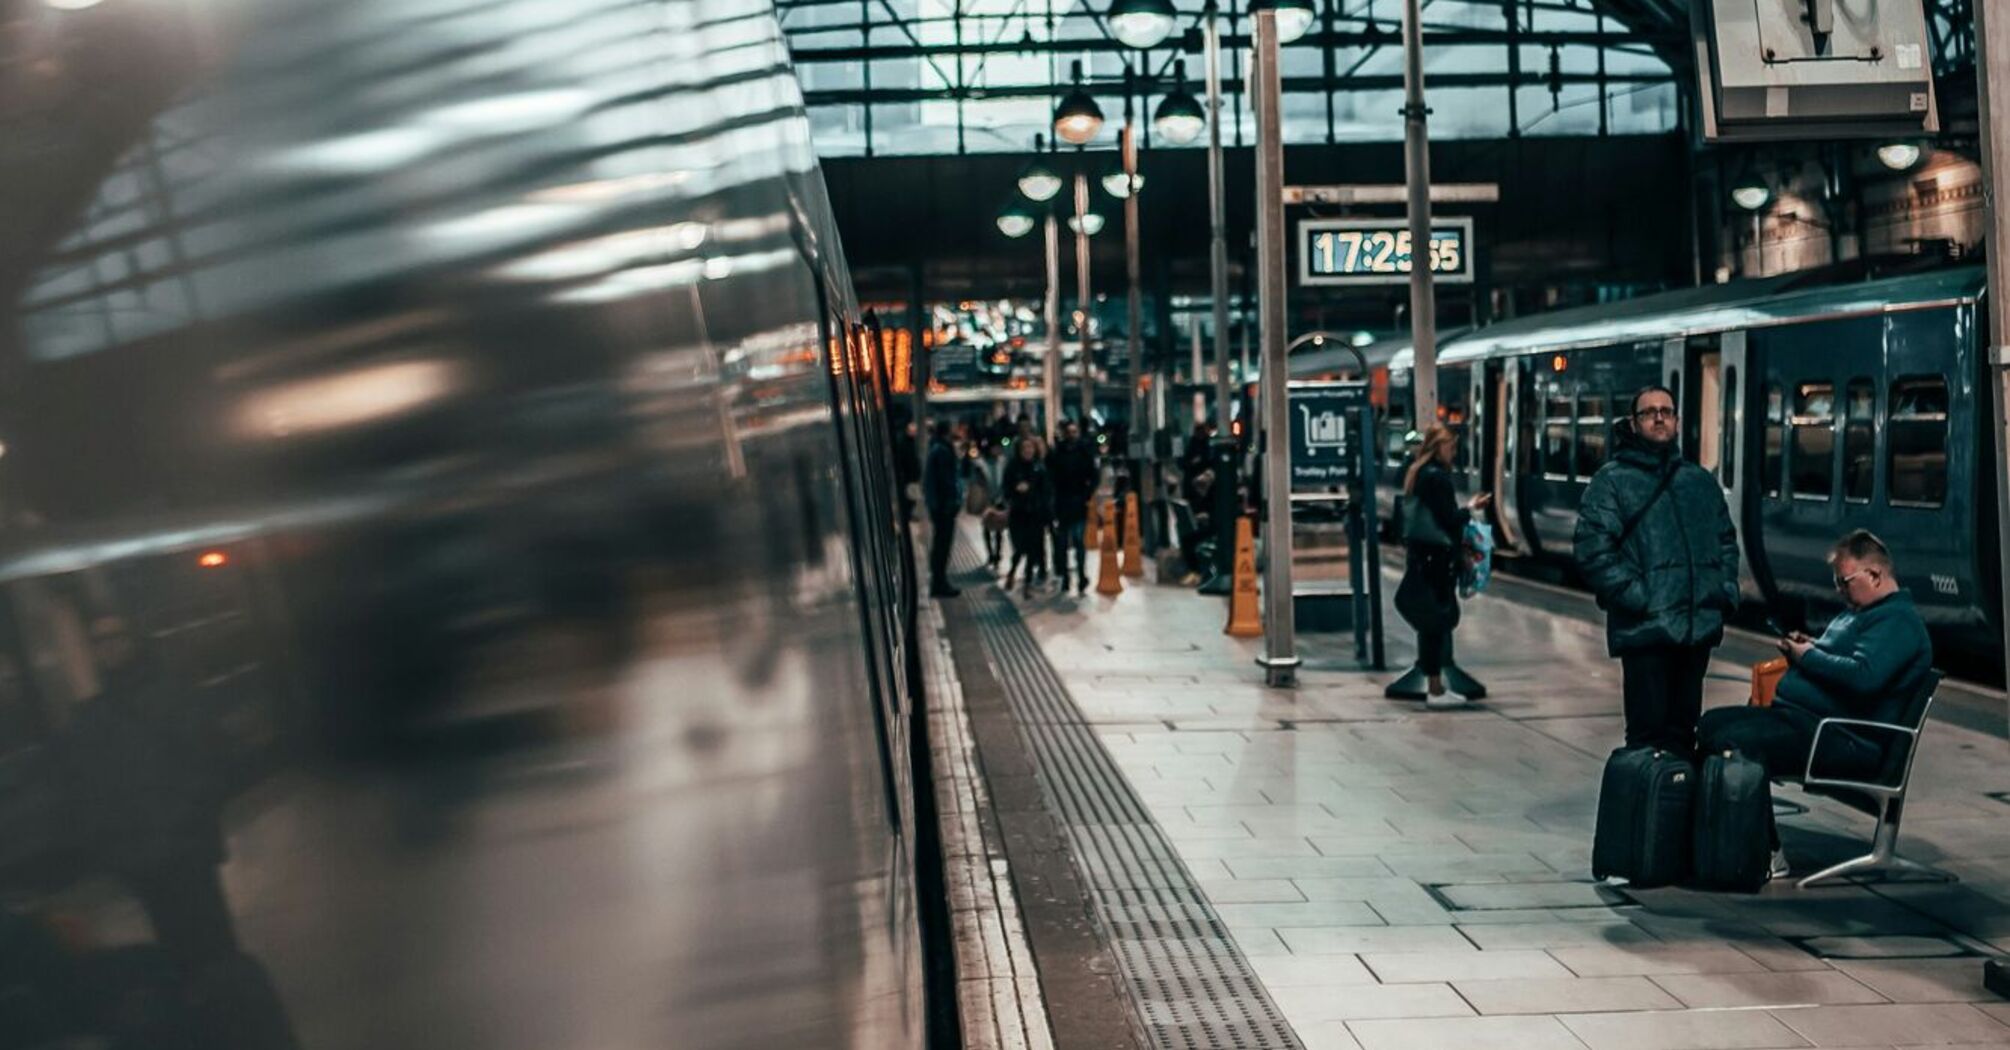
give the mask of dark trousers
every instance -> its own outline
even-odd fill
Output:
[[[1429,676],[1438,676],[1451,661],[1453,631],[1447,628],[1440,630],[1417,630],[1417,668]]]
[[[932,531],[929,554],[930,582],[932,589],[941,590],[948,588],[948,564],[955,535],[957,514],[954,509],[946,513],[931,512]]]
[[[1622,655],[1625,738],[1627,747],[1649,746],[1687,756],[1695,755],[1696,731],[1701,708],[1702,683],[1709,663],[1711,646],[1660,646]]]
[[[995,569],[1002,559],[1004,544],[1004,533],[986,528],[984,536],[988,565]]]
[[[1715,709],[1704,715],[1698,729],[1700,751],[1706,755],[1732,750],[1762,764],[1770,775],[1799,778],[1805,772],[1816,725],[1813,716],[1791,708],[1750,706]],[[1777,850],[1780,844],[1777,828],[1769,816],[1770,844]]]
[[[1056,522],[1053,532],[1054,563],[1057,576],[1065,583],[1069,575],[1069,553],[1071,549],[1076,555],[1076,574],[1086,578],[1086,518],[1078,518],[1071,520],[1063,519]]]

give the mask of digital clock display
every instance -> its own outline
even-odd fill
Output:
[[[1407,220],[1307,219],[1299,224],[1300,282],[1307,285],[1332,284],[1398,283],[1408,281],[1416,254]],[[1431,273],[1441,281],[1467,283],[1473,279],[1471,218],[1435,220],[1426,254]]]

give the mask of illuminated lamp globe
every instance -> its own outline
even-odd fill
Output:
[[[1057,138],[1072,145],[1085,145],[1094,140],[1104,124],[1104,115],[1092,97],[1078,85],[1062,101],[1054,112],[1053,129]]]
[[[102,0],[44,0],[45,5],[55,9],[72,11],[85,9],[96,6]]]
[[[1068,218],[1067,222],[1071,231],[1084,234],[1091,237],[1095,236],[1104,228],[1105,220],[1103,216],[1095,212],[1088,212],[1080,216],[1072,216]]]
[[[1730,196],[1734,204],[1745,211],[1756,212],[1762,210],[1770,203],[1773,197],[1773,192],[1763,179],[1754,176],[1750,176],[1734,185],[1730,191]]]
[[[1132,191],[1142,189],[1146,178],[1141,173],[1126,177],[1124,171],[1119,168],[1104,174],[1101,178],[1101,184],[1109,195],[1119,200],[1127,199]]]
[[[1880,145],[1875,151],[1880,162],[1887,168],[1896,172],[1903,172],[1911,170],[1919,164],[1923,156],[1922,147],[1914,142],[1899,141]]]
[[[1159,105],[1155,114],[1153,127],[1160,138],[1174,145],[1187,145],[1197,140],[1206,129],[1206,118],[1200,102],[1182,86],[1164,98]]]
[[[1315,16],[1311,0],[1252,0],[1250,12],[1266,9],[1274,9],[1279,45],[1288,45],[1300,39],[1309,31]]]
[[[1139,49],[1149,49],[1163,42],[1172,33],[1176,23],[1176,11],[1170,0],[1114,0],[1109,13],[1109,21],[1112,33],[1125,45]]]
[[[996,226],[1008,238],[1017,239],[1025,236],[1033,230],[1037,223],[1036,217],[1030,211],[1015,206],[1007,209],[996,218]]]
[[[1022,194],[1034,202],[1044,203],[1054,198],[1063,186],[1063,179],[1043,162],[1036,160],[1025,169],[1018,178],[1018,186]]]

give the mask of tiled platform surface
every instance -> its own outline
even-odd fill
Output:
[[[1747,897],[1671,890],[1618,893],[1591,885],[1587,862],[1599,766],[1619,736],[1618,675],[1596,627],[1484,595],[1469,605],[1457,639],[1461,663],[1488,683],[1493,698],[1473,712],[1434,713],[1380,696],[1389,675],[1355,670],[1308,670],[1296,691],[1266,691],[1252,661],[1261,645],[1222,636],[1223,603],[1182,589],[1134,584],[1118,598],[1036,598],[1019,606],[1076,701],[1173,840],[1307,1048],[1622,1050],[1753,1047],[2010,1046],[2010,1007],[1982,989],[1980,953],[2010,949],[2010,807],[1990,794],[2010,790],[2003,742],[1942,724],[1927,731],[1901,850],[1961,875],[1960,885],[1797,890],[1784,883]],[[1868,819],[1818,799],[1782,826],[1798,870],[1860,851]],[[1709,682],[1709,703],[1743,702],[1744,668],[1723,662]],[[1352,643],[1308,639],[1304,655],[1347,665]],[[1391,618],[1390,665],[1408,664],[1410,633]]]

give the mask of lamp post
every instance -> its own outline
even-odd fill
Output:
[[[1087,175],[1079,166],[1074,176],[1075,217],[1071,223],[1075,236],[1078,299],[1077,328],[1081,346],[1078,358],[1080,373],[1078,418],[1086,434],[1093,408],[1094,378],[1093,344],[1090,327],[1091,312],[1091,260],[1089,239],[1094,218],[1094,229],[1100,229],[1100,218],[1089,211],[1089,183]]]
[[[1428,109],[1425,105],[1420,0],[1406,0],[1403,33],[1404,55],[1406,173],[1411,250],[1410,299],[1414,361],[1413,396],[1418,427],[1426,427],[1436,420],[1437,388],[1435,332],[1435,295],[1429,262],[1431,237],[1430,180],[1427,123]]]
[[[1055,435],[1060,407],[1059,231],[1052,201],[1061,189],[1062,181],[1042,155],[1045,150],[1045,137],[1035,136],[1035,158],[1022,172],[1017,181],[1021,193],[1030,200],[1041,205],[1044,216],[1044,236],[1046,279],[1046,295],[1043,314],[1047,335],[1042,375],[1043,411],[1043,431],[1050,444]],[[1001,217],[1001,230],[1005,220]]]
[[[1211,464],[1214,475],[1214,521],[1217,531],[1213,575],[1198,588],[1201,594],[1226,595],[1231,591],[1238,495],[1237,442],[1232,431],[1233,402],[1229,372],[1227,249],[1225,227],[1225,177],[1221,133],[1223,113],[1219,9],[1214,0],[1209,0],[1204,9],[1202,29],[1208,134],[1208,181],[1210,229],[1210,273],[1215,368],[1216,432],[1211,451]]]

